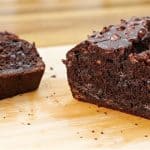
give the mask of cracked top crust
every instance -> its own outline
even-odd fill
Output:
[[[107,27],[104,27],[102,31],[100,32],[94,32],[93,35],[89,36],[88,41],[93,43],[97,45],[99,47],[106,50],[110,50],[122,48],[127,48],[133,45],[133,43],[137,43],[141,41],[144,41],[150,39],[150,17],[144,17],[140,18],[134,17],[129,20],[130,21],[122,20],[121,19],[121,23],[118,25],[111,25]]]

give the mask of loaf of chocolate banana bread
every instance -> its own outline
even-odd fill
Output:
[[[34,43],[32,44],[26,41],[21,39],[17,36],[13,34],[6,32],[0,32],[0,99],[1,99],[17,95],[18,94],[31,91],[37,89],[39,85],[42,76],[44,72],[45,66],[42,60],[37,51]]]
[[[112,25],[103,28],[102,32],[94,32],[93,35],[89,36],[88,39],[82,42],[69,51],[66,56],[66,60],[63,62],[66,64],[68,80],[74,98],[82,101],[92,103],[101,106],[113,109],[143,117],[150,119],[150,17],[134,17],[129,20],[121,20],[121,23],[117,25]]]

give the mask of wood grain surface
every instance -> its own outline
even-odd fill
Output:
[[[100,30],[104,26],[110,24],[117,23],[122,18],[128,18],[132,16],[148,16],[150,8],[150,0],[0,0],[0,31],[7,30],[13,32],[30,41],[35,41],[38,47],[45,46],[67,44],[73,44],[77,43],[86,38],[87,34],[89,34],[94,30]]]
[[[72,98],[68,84],[67,84],[65,68],[61,61],[65,56],[66,51],[73,46],[65,46],[63,47],[56,47],[41,49],[39,51],[46,64],[46,70],[38,90],[28,93],[20,95],[0,101],[0,150],[98,150],[149,150],[150,146],[150,121],[142,118],[100,107],[100,109],[94,105],[77,101]],[[53,75],[56,75],[56,78],[52,78]],[[53,70],[49,69],[53,66]]]

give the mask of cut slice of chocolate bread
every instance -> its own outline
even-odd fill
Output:
[[[28,42],[24,40],[20,39],[15,35],[7,32],[0,32],[0,99],[9,97],[14,96],[18,94],[31,91],[37,89],[39,85],[42,76],[44,72],[45,66],[43,62],[36,49],[35,44],[31,44]]]
[[[68,58],[63,62],[66,64],[67,70],[68,81],[73,95],[76,99],[87,102],[117,110],[135,115],[144,117],[150,119],[150,17],[144,17],[140,18],[136,17],[132,17],[129,21],[121,20],[121,23],[118,25],[113,25],[106,27],[100,32],[94,32],[89,38],[78,45],[69,51],[66,56]]]

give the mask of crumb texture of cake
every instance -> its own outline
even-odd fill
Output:
[[[101,106],[113,109],[143,117],[150,119],[150,17],[134,17],[129,20],[121,20],[120,24],[116,25],[112,25],[103,28],[102,32],[94,32],[93,35],[89,36],[88,39],[82,42],[76,46],[67,53],[65,63],[67,70],[68,81],[74,98],[83,101],[95,104]]]
[[[37,51],[34,43],[32,44],[24,40],[13,34],[6,32],[0,32],[0,99],[6,98],[8,97],[15,96],[15,95],[27,92],[34,90],[38,87],[45,69],[45,65],[38,53]]]

